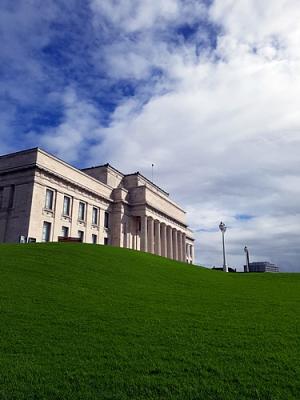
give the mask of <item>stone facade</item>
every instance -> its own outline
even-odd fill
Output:
[[[194,262],[194,241],[192,233],[187,227],[185,219],[185,211],[170,199],[168,194],[138,172],[125,175],[108,164],[80,170],[40,149],[36,148],[0,156],[0,242],[18,242],[22,239],[32,241],[57,241],[60,236],[79,237],[86,243],[105,244],[139,250],[190,263]]]

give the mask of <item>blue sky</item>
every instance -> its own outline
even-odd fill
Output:
[[[221,219],[230,227],[227,232],[228,260],[232,266],[241,267],[244,261],[243,246],[247,244],[254,260],[271,260],[287,270],[299,270],[299,199],[300,189],[299,134],[300,118],[298,109],[300,90],[299,68],[300,10],[296,0],[234,1],[167,0],[163,2],[128,0],[28,0],[2,1],[0,5],[0,84],[0,153],[40,146],[79,167],[107,162],[126,172],[138,170],[151,177],[151,163],[155,164],[154,179],[187,209],[189,223],[196,232],[198,263],[217,265],[222,262],[218,225]]]

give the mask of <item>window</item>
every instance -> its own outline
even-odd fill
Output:
[[[108,245],[108,239],[106,236],[104,239],[104,245]]]
[[[9,198],[9,202],[8,206],[9,208],[13,208],[14,203],[15,191],[15,185],[11,185],[10,189]]]
[[[43,223],[42,240],[44,242],[49,242],[50,240],[51,227],[51,223],[47,222],[45,222]]]
[[[61,236],[64,237],[68,237],[69,235],[69,228],[65,226],[63,226],[61,232]]]
[[[66,216],[70,216],[71,204],[71,198],[67,196],[64,196],[63,211],[63,215]]]
[[[92,224],[97,225],[98,225],[98,218],[99,212],[98,208],[94,207],[93,206],[92,215]]]
[[[84,221],[85,219],[85,205],[86,207],[85,203],[81,202],[79,202],[79,207],[78,218],[79,220]]]
[[[78,232],[78,236],[81,242],[83,242],[84,238],[84,232],[80,230]]]
[[[105,228],[109,228],[109,213],[107,212],[105,212],[104,222],[104,226]]]
[[[47,189],[46,192],[45,204],[45,208],[49,210],[53,210],[54,196],[54,192],[53,190]]]
[[[93,244],[97,244],[97,235],[96,234],[92,234],[92,242]]]

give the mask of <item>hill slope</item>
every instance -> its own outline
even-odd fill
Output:
[[[110,247],[75,244],[36,244],[32,245],[0,245],[0,399],[231,399],[300,399],[300,274],[230,274],[202,269],[147,254]]]

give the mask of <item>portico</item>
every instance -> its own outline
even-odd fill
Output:
[[[143,215],[139,217],[141,222],[138,234],[140,238],[140,250],[161,256],[184,262],[186,261],[186,234],[183,229],[167,223],[164,221],[157,219],[150,215]],[[128,246],[129,248],[133,248],[132,246]]]

